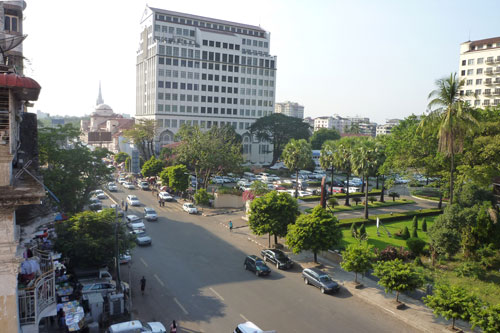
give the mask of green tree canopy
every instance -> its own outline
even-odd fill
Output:
[[[100,213],[88,211],[78,213],[65,221],[56,222],[55,228],[57,235],[55,246],[56,250],[63,253],[70,258],[70,264],[74,267],[95,267],[112,264],[115,256],[115,211],[112,209],[106,209]],[[134,247],[133,237],[128,232],[123,223],[118,223],[119,246],[121,254]]]
[[[293,117],[290,117],[280,113],[271,113],[273,114],[258,119],[251,125],[250,130],[259,140],[264,140],[273,144],[273,159],[271,164],[275,164],[282,154],[284,146],[292,139],[307,139],[311,136],[309,130],[310,126],[301,119]]]
[[[145,177],[154,177],[158,175],[162,170],[164,166],[164,164],[161,160],[156,158],[155,156],[151,156],[151,158],[145,162],[143,166],[142,165],[141,174]]]
[[[354,243],[349,245],[346,250],[342,252],[342,258],[341,267],[346,271],[355,272],[355,281],[357,284],[357,277],[358,273],[364,274],[373,267],[373,261],[376,256],[373,251],[373,246],[369,245],[365,242],[360,242],[358,243]]]
[[[129,156],[127,153],[123,152],[120,152],[114,156],[114,159],[117,164],[123,163]]]
[[[324,142],[320,154],[320,163],[321,167],[325,170],[331,170],[330,192],[332,193],[333,184],[334,176],[334,171],[336,163],[335,158],[335,153],[337,149],[338,141],[329,140]]]
[[[304,139],[297,140],[292,139],[288,142],[283,151],[282,156],[284,163],[289,170],[296,173],[296,181],[295,198],[299,197],[298,196],[298,180],[299,170],[303,169],[308,166],[308,165],[312,159],[312,152],[309,143]]]
[[[181,164],[179,165],[171,166],[166,168],[168,175],[168,181],[169,187],[176,191],[182,192],[186,190],[189,186],[190,175],[186,166]],[[163,184],[163,179],[162,182]]]
[[[45,167],[40,169],[44,179],[44,183],[55,195],[60,201],[59,205],[61,209],[69,213],[74,213],[83,210],[84,206],[89,203],[90,196],[90,192],[96,189],[102,184],[112,179],[111,176],[112,170],[105,165],[102,160],[106,156],[106,152],[102,150],[91,151],[79,141],[79,130],[70,125],[65,125],[54,128],[40,128],[38,134],[38,140],[40,156],[40,163]]]
[[[352,155],[354,154],[354,150],[356,139],[352,137],[344,137],[336,142],[336,148],[333,152],[333,156],[334,166],[337,170],[344,172],[346,175],[346,184],[348,184],[350,176],[352,172]],[[349,199],[349,186],[347,186],[345,206],[350,206]]]
[[[402,292],[411,291],[423,285],[423,277],[420,273],[416,271],[413,265],[405,263],[401,259],[397,259],[390,261],[382,261],[376,264],[374,270],[374,275],[380,279],[378,283],[385,288],[386,293],[396,291],[396,302],[399,302],[399,293]]]
[[[452,319],[452,328],[455,329],[455,320],[458,318],[468,321],[475,312],[478,311],[479,300],[460,286],[451,286],[447,284],[439,284],[433,291],[433,295],[426,296],[423,300],[426,305],[433,310],[433,313],[437,316],[441,315],[447,320]]]
[[[472,313],[471,322],[472,320],[473,328],[478,325],[481,329],[483,333],[496,333],[500,332],[500,304],[493,305],[483,306],[478,309]]]
[[[294,253],[299,253],[305,250],[309,250],[313,252],[314,256],[314,262],[317,262],[317,255],[319,251],[325,251],[340,243],[343,236],[336,217],[325,209],[318,205],[313,210],[311,214],[303,214],[298,217],[295,224],[289,225],[286,240],[287,245],[292,249]]]
[[[276,191],[272,191],[264,195],[265,196],[255,198],[250,205],[249,225],[254,234],[261,235],[268,233],[275,236],[274,237],[275,244],[279,243],[277,237],[284,237],[287,232],[287,228],[289,224],[293,224],[300,213],[297,201],[287,193],[277,193]]]
[[[146,161],[150,159],[154,154],[154,141],[156,134],[157,130],[156,123],[154,119],[141,119],[136,121],[132,129],[126,130],[124,132],[124,136],[136,146],[138,150],[141,157]]]
[[[316,130],[310,138],[311,148],[314,150],[318,150],[322,149],[324,142],[331,140],[336,140],[340,139],[340,135],[337,130],[333,128],[331,129],[323,128],[319,128],[321,129]]]

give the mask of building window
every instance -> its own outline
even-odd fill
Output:
[[[4,29],[7,31],[13,31],[18,32],[19,30],[18,24],[19,20],[17,16],[11,15],[5,15],[4,20]]]
[[[474,59],[468,59],[468,65],[474,65]]]

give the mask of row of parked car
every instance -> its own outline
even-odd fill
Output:
[[[271,274],[271,269],[266,264],[267,261],[275,265],[277,269],[284,269],[284,270],[292,268],[294,265],[293,261],[282,251],[277,249],[265,249],[260,252],[263,259],[255,255],[249,255],[245,258],[244,265],[244,269],[254,272],[258,276],[265,276]],[[321,293],[334,293],[340,290],[339,284],[331,278],[328,274],[317,268],[307,268],[302,271],[302,278],[306,285],[312,285],[320,289]]]

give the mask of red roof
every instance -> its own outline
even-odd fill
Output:
[[[14,92],[20,99],[25,100],[37,100],[41,89],[41,86],[34,80],[28,77],[21,76],[17,74],[13,73],[0,73],[0,88],[6,88],[14,90]]]

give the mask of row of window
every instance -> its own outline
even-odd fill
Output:
[[[475,70],[476,75],[487,74],[491,75],[492,74],[496,74],[500,73],[500,67],[496,67],[498,68],[485,68],[487,69],[483,71],[483,68],[479,68]],[[465,75],[469,76],[474,75],[474,69],[469,69],[466,71],[467,70],[462,70],[461,72],[461,76],[465,76]]]
[[[220,86],[206,85],[202,84],[201,87],[201,91],[215,92],[219,93],[236,94],[240,93],[242,95],[257,96],[264,97],[274,97],[274,91],[272,90],[253,89],[249,88],[244,88]],[[180,82],[162,81],[158,81],[158,88],[166,88],[165,89],[199,91],[200,85],[191,83]]]
[[[216,30],[225,31],[241,34],[250,35],[260,37],[264,37],[264,32],[255,30],[237,27],[229,25],[191,19],[167,15],[163,15],[158,13],[155,16],[156,20],[175,23],[189,25],[197,27],[207,28]]]
[[[484,84],[500,84],[500,79],[498,78],[494,80],[490,79],[488,79],[484,80]],[[468,79],[467,78],[466,83],[467,86],[475,84],[473,79]],[[476,79],[475,82],[476,85],[480,85],[483,84],[483,79]]]
[[[500,88],[497,88],[492,91],[491,89],[485,89],[484,91],[484,95],[489,95],[493,94],[496,95],[500,95]],[[460,92],[461,97],[462,96],[465,94],[465,95],[469,96],[473,94],[473,91],[471,90],[465,90],[465,92],[462,89]],[[476,89],[474,92],[475,95],[481,95],[482,91],[481,89]]]
[[[161,25],[155,24],[155,32],[160,32],[173,34],[181,36],[190,37],[194,37],[195,35],[195,30],[190,29],[180,28],[179,27],[175,28],[172,26]]]
[[[212,47],[234,50],[240,50],[240,45],[231,43],[221,42],[219,41],[203,40],[202,43],[203,46],[207,46]]]
[[[274,80],[269,80],[250,78],[241,77],[241,80],[237,77],[213,74],[202,73],[201,80],[208,81],[222,82],[233,83],[240,83],[243,85],[249,85],[269,87],[274,87]],[[161,68],[158,74],[159,78],[164,76],[178,78],[180,74],[176,71],[167,70],[165,73]],[[189,74],[185,72],[181,72],[181,78],[186,79],[190,79],[197,80],[201,79],[199,73],[186,72]],[[171,81],[164,81],[160,80],[158,83],[158,87],[161,88],[165,87],[169,89],[172,84],[177,84],[177,82],[168,83],[169,87],[166,83]],[[197,90],[199,89],[194,89],[186,88],[189,90]],[[202,85],[202,91],[206,91],[203,88],[204,85]],[[180,83],[182,84],[186,85],[186,83]],[[180,89],[186,89],[185,87]]]
[[[238,116],[238,109],[234,108],[230,108],[208,107],[204,106],[202,107],[186,105],[178,105],[162,104],[158,104],[157,109],[158,112],[187,113],[204,114],[231,115]],[[244,117],[260,117],[270,115],[273,111],[254,110],[244,109],[239,109],[239,116]]]
[[[235,129],[241,129],[239,130],[249,129],[252,123],[248,122],[242,122],[220,121],[215,121],[209,120],[211,121],[199,120],[201,121],[188,119],[187,120],[181,119],[157,119],[157,126],[160,128],[179,128],[184,125],[191,126],[198,126],[203,129],[207,128],[208,130],[212,127],[216,127],[220,126],[221,127],[227,125],[231,126]]]
[[[254,40],[243,38],[242,40],[242,44],[245,45],[257,47],[269,48],[269,45],[267,41],[258,40]]]
[[[490,100],[488,99],[484,100],[483,101],[483,106],[488,106],[492,105],[495,106],[500,105],[500,99],[494,99],[492,103],[490,105]],[[479,106],[481,105],[481,101],[479,100],[475,100],[474,103],[475,106]]]
[[[264,76],[270,77],[274,77],[274,71],[266,69],[265,70],[261,68],[241,67],[241,73],[244,74]],[[160,76],[175,77],[179,77],[179,71],[177,70],[168,69],[160,68],[158,74]],[[200,80],[199,72],[192,72],[180,71],[181,78]],[[219,64],[208,63],[206,67],[207,63],[203,63],[203,68],[206,69],[219,71],[220,69]],[[237,78],[231,79],[228,77],[227,82],[231,82],[228,80],[232,80],[236,83],[238,82]],[[165,64],[165,59],[163,60],[159,60],[159,64]],[[199,68],[199,64],[194,63],[195,68]],[[245,82],[245,78],[241,77],[243,83]],[[224,80],[224,74],[221,79]],[[248,83],[249,78],[247,78]]]
[[[472,46],[471,45],[470,50],[480,50],[482,49],[493,48],[495,45],[494,43],[490,43],[486,44]],[[496,43],[496,47],[500,47],[500,42],[499,42],[497,43]]]
[[[475,63],[479,65],[479,64],[483,64],[485,60],[484,58],[479,58],[475,59],[471,58],[473,59],[462,60],[462,66],[470,65],[474,65]],[[486,63],[500,62],[500,56],[497,56],[496,58],[492,56],[486,58]]]

